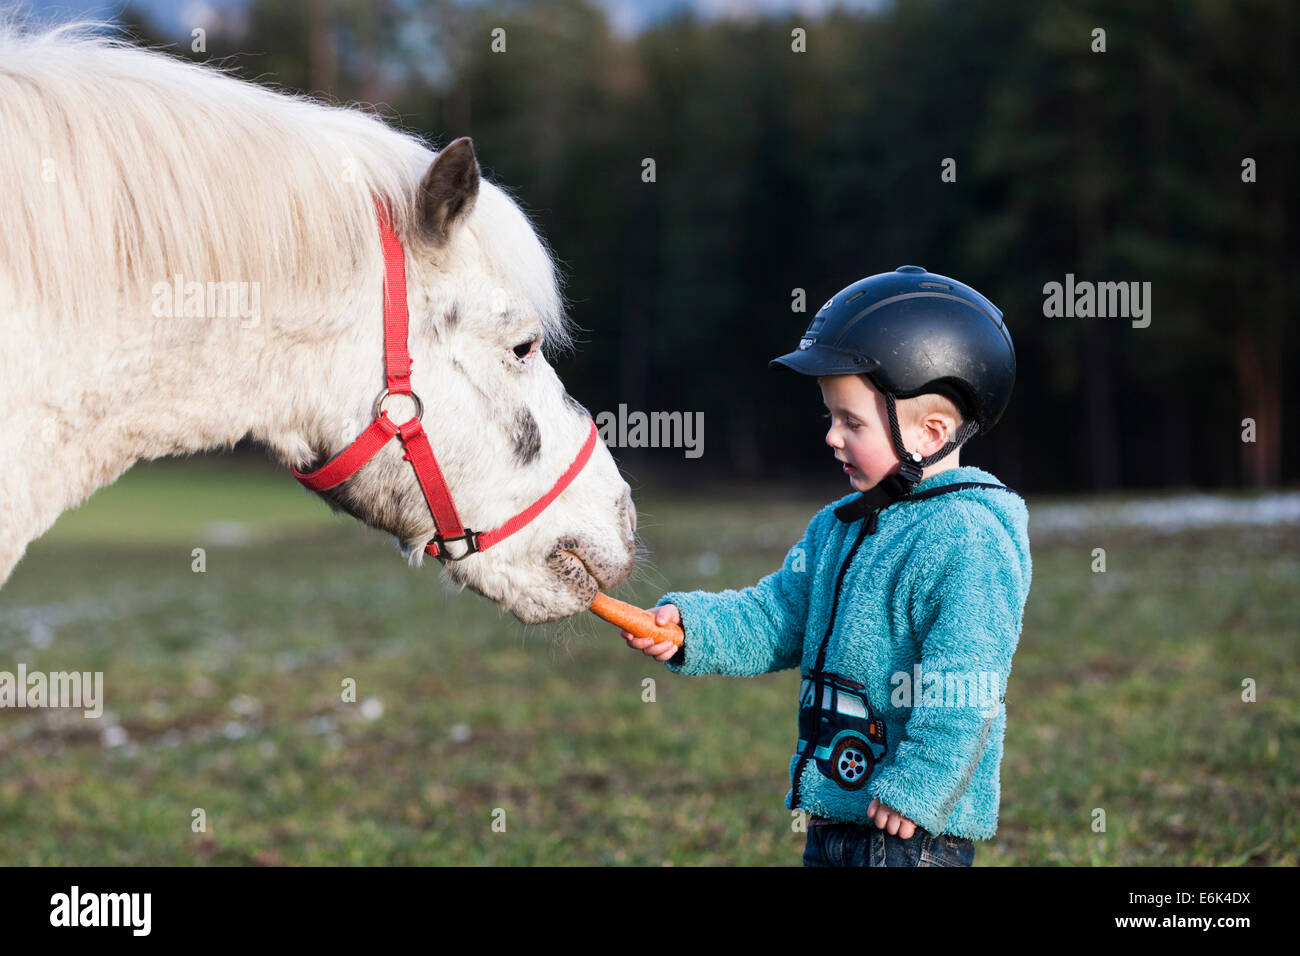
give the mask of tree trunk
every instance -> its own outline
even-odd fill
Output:
[[[1166,396],[1163,405],[1164,436],[1158,436],[1163,439],[1164,481],[1167,486],[1184,487],[1193,483],[1189,466],[1191,446],[1187,420],[1188,404],[1183,393]]]
[[[309,9],[310,34],[309,38],[308,87],[312,92],[333,93],[337,92],[338,76],[338,52],[331,5],[319,0],[313,0]]]
[[[1241,418],[1255,421],[1255,442],[1241,441],[1241,460],[1243,477],[1248,484],[1257,487],[1271,487],[1279,485],[1281,473],[1282,399],[1282,350],[1274,344],[1262,345],[1258,331],[1243,324],[1238,327],[1235,346],[1235,364],[1241,402]]]
[[[1086,443],[1093,490],[1114,489],[1120,484],[1118,437],[1114,396],[1116,379],[1109,324],[1116,321],[1115,317],[1101,318],[1095,315],[1089,318],[1076,318],[1072,321],[1085,323],[1083,338],[1084,367],[1081,386],[1084,392]],[[1098,273],[1104,260],[1103,249],[1105,226],[1103,207],[1107,197],[1107,188],[1098,180],[1106,174],[1105,158],[1098,147],[1096,112],[1089,94],[1080,95],[1075,124],[1075,210],[1078,246],[1076,251],[1080,279],[1095,282],[1104,279]]]

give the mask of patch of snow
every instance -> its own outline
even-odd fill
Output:
[[[1300,524],[1300,492],[1272,493],[1246,498],[1225,495],[1193,494],[1156,498],[1137,499],[1121,503],[1079,503],[1030,506],[1029,528],[1031,540],[1040,535],[1069,535],[1092,530],[1124,528],[1167,534],[1218,526],[1259,527]]]
[[[201,537],[208,544],[217,546],[234,547],[242,547],[248,545],[252,539],[251,531],[245,523],[234,521],[218,521],[205,524],[201,531]]]

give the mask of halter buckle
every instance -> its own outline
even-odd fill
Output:
[[[435,534],[432,539],[438,543],[439,557],[443,557],[453,561],[459,561],[481,550],[478,539],[483,532],[464,528],[465,534],[448,538],[440,534]],[[446,542],[453,540],[466,540],[466,551],[459,555],[451,555],[446,548]]]

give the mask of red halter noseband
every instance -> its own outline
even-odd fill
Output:
[[[335,487],[357,472],[396,435],[405,447],[404,459],[411,462],[438,529],[425,551],[435,557],[459,560],[492,546],[522,528],[548,506],[568,486],[589,460],[598,437],[595,421],[580,452],[550,490],[523,511],[493,530],[476,532],[462,526],[445,481],[422,425],[423,403],[411,390],[410,373],[412,362],[407,348],[408,320],[403,247],[391,227],[384,205],[375,201],[385,264],[384,342],[385,346],[386,386],[374,403],[374,420],[354,442],[318,470],[305,474],[291,467],[294,477],[310,490],[323,491]],[[399,426],[391,422],[381,404],[392,394],[408,394],[416,403],[416,416]],[[467,548],[460,556],[446,552],[447,541],[464,540]]]

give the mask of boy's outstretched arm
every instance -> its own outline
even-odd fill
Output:
[[[1005,732],[1002,699],[1021,628],[1026,588],[1011,540],[974,526],[934,554],[926,555],[924,579],[914,586],[911,612],[913,625],[922,636],[919,686],[910,686],[912,707],[904,735],[891,756],[867,782],[867,793],[936,835],[942,831],[992,741],[992,734]],[[981,690],[988,690],[992,699],[979,699]]]
[[[654,608],[671,603],[678,609],[685,637],[678,654],[666,663],[673,672],[694,675],[715,673],[733,676],[749,676],[799,666],[818,546],[833,515],[829,506],[814,517],[798,543],[789,550],[780,568],[744,590],[669,592],[661,597]]]

